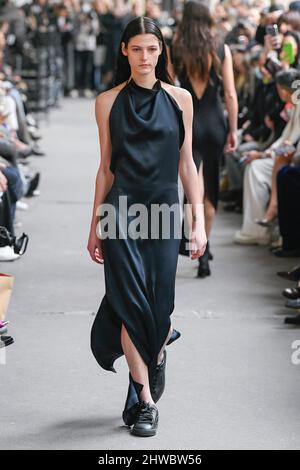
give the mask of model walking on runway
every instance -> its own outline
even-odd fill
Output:
[[[209,238],[218,202],[219,188],[219,169],[224,147],[226,152],[231,152],[235,150],[237,145],[237,122],[238,106],[235,87],[231,54],[229,46],[216,43],[216,32],[213,28],[213,21],[208,7],[203,2],[189,1],[184,5],[183,18],[177,29],[173,43],[170,50],[173,68],[169,68],[171,75],[176,75],[182,87],[189,91],[192,95],[194,112],[193,123],[193,156],[200,178],[203,173],[205,193],[204,200],[206,233]],[[203,257],[199,257],[198,277],[205,277],[211,274],[209,262],[212,257],[207,243],[207,248]],[[223,85],[225,104],[228,117],[228,124],[224,115],[220,91]],[[180,249],[180,254],[188,254],[182,245]]]
[[[178,172],[181,177],[186,195],[191,206],[193,219],[190,234],[191,256],[194,260],[205,252],[206,238],[204,223],[203,186],[199,181],[192,153],[192,130],[193,108],[190,92],[174,87],[167,71],[167,60],[166,47],[160,30],[152,19],[140,16],[128,24],[121,39],[117,65],[115,87],[99,95],[96,100],[96,116],[99,133],[101,159],[96,178],[93,212],[87,249],[96,263],[104,263],[105,283],[106,291],[91,329],[91,349],[99,365],[106,370],[116,372],[113,366],[116,359],[124,354],[129,368],[129,387],[123,415],[124,423],[131,427],[131,433],[140,436],[151,436],[155,434],[158,426],[158,410],[156,404],[164,391],[165,381],[166,351],[165,347],[181,335],[171,327],[170,316],[174,308],[175,281],[181,230],[180,218],[171,218],[169,234],[167,238],[159,226],[158,236],[151,237],[155,222],[152,212],[152,206],[179,207],[178,190]],[[132,237],[129,229],[134,221],[131,209],[137,204],[147,208],[147,237]],[[102,236],[107,227],[98,209],[104,205],[113,208],[117,235]],[[121,207],[121,198],[126,198],[127,208]]]

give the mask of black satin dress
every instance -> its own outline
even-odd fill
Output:
[[[104,201],[113,205],[116,211],[117,231],[118,235],[116,239],[108,238],[103,239],[105,283],[106,291],[99,308],[91,330],[91,349],[98,363],[103,369],[115,372],[114,361],[124,354],[120,337],[123,322],[133,343],[148,367],[149,376],[155,372],[158,354],[166,339],[171,325],[170,316],[174,308],[175,279],[177,266],[181,229],[179,211],[171,220],[170,238],[166,239],[161,236],[161,230],[158,238],[121,238],[121,234],[125,231],[132,220],[131,215],[125,223],[119,221],[118,216],[122,211],[119,201],[119,196],[127,196],[127,206],[140,202],[150,208],[151,204],[179,205],[178,190],[178,170],[180,150],[185,135],[182,112],[173,97],[161,87],[161,83],[158,79],[152,89],[141,87],[131,79],[119,93],[113,104],[109,120],[112,148],[110,169],[114,174],[114,182]],[[148,218],[150,228],[151,214]]]
[[[205,196],[211,203],[216,210],[218,206],[219,190],[219,174],[221,161],[228,131],[228,123],[226,117],[225,119],[221,96],[222,92],[222,83],[215,70],[214,66],[211,66],[208,83],[201,98],[198,98],[186,73],[183,73],[179,78],[180,86],[186,89],[191,93],[193,102],[193,138],[192,145],[194,161],[198,172],[202,161],[203,165],[203,170],[204,190]],[[189,252],[185,247],[188,241],[184,235],[184,223],[183,221],[182,232],[182,241],[180,249],[180,253],[189,257]],[[225,57],[224,43],[217,48],[218,57],[223,65]],[[184,204],[188,201],[185,194],[184,199]]]

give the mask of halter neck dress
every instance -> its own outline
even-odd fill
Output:
[[[181,231],[181,225],[177,212],[171,219],[170,238],[164,238],[160,229],[158,238],[120,238],[134,218],[130,215],[125,223],[119,221],[117,216],[128,215],[128,211],[121,208],[119,197],[126,196],[128,209],[132,204],[143,203],[149,210],[152,204],[179,205],[178,190],[178,173],[180,149],[183,143],[185,134],[182,112],[175,100],[162,86],[158,79],[152,89],[141,87],[131,78],[118,94],[112,106],[109,118],[109,125],[112,149],[110,169],[114,174],[114,182],[103,203],[111,203],[116,212],[117,233],[121,236],[114,238],[103,238],[102,243],[104,255],[105,293],[95,318],[91,332],[91,349],[99,365],[105,370],[116,372],[113,362],[124,354],[121,343],[121,327],[123,322],[133,343],[148,367],[149,376],[155,372],[158,354],[164,343],[171,325],[170,316],[174,308],[175,280],[177,265]],[[148,215],[149,224],[153,219]]]

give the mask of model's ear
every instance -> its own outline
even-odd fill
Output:
[[[128,54],[127,55],[127,50],[126,46],[124,42],[121,42],[121,48],[123,55],[127,56]]]

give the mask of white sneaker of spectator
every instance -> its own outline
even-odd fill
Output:
[[[26,120],[28,125],[31,126],[35,127],[35,128],[37,127],[37,123],[33,116],[32,115],[28,113],[26,116]]]
[[[94,92],[93,94],[92,90],[88,89],[85,89],[84,92],[84,96],[87,98],[93,98],[94,96]]]
[[[16,208],[17,210],[21,210],[25,211],[28,210],[29,206],[28,203],[24,202],[25,201],[18,200],[16,203]]]
[[[256,237],[251,235],[245,234],[240,230],[235,233],[235,234],[233,239],[234,243],[244,245],[261,245],[266,246],[264,245],[269,245],[270,241],[270,237],[271,236],[267,235],[264,237]]]
[[[70,97],[73,98],[77,98],[79,97],[79,93],[77,89],[74,89],[70,91]]]
[[[0,261],[13,261],[21,257],[20,256],[20,255],[15,253],[12,247],[7,245],[8,246],[0,247]]]

